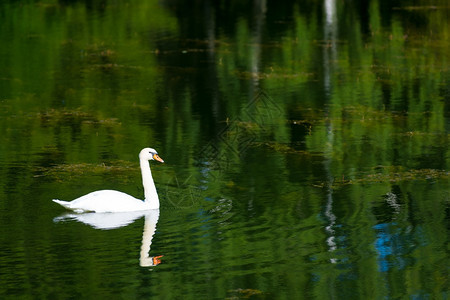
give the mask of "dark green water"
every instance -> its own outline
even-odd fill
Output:
[[[273,1],[43,1],[1,1],[0,10],[0,299],[442,299],[449,299],[449,164],[450,42],[449,5],[447,1],[291,1],[288,5]],[[94,190],[115,189],[143,198],[137,154],[147,146],[157,149],[166,164],[151,164],[161,203],[160,214],[68,216],[51,198],[70,200]]]

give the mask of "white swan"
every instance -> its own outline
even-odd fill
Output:
[[[159,200],[150,169],[149,160],[155,160],[162,163],[164,162],[158,155],[157,151],[151,148],[145,148],[139,153],[141,171],[145,197],[144,201],[135,198],[125,193],[113,190],[103,190],[92,192],[69,202],[55,199],[53,201],[68,209],[78,213],[89,212],[120,212],[141,211],[153,209],[159,209],[160,204]]]

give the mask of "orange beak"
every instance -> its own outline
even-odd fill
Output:
[[[153,157],[153,159],[162,163],[164,163],[164,160],[160,158],[158,154],[154,154]]]

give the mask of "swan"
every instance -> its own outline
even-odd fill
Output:
[[[68,209],[78,213],[92,212],[99,213],[125,212],[140,211],[155,209],[159,209],[160,203],[151,172],[149,161],[154,160],[164,163],[164,162],[159,156],[156,150],[152,148],[145,148],[139,153],[140,165],[145,197],[144,201],[135,198],[123,192],[112,190],[103,190],[95,191],[80,197],[69,202],[56,199],[53,199],[53,201]]]

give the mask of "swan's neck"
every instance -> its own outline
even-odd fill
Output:
[[[149,161],[140,159],[140,163],[141,171],[144,190],[145,200],[143,201],[149,204],[150,204],[153,209],[159,208],[159,200],[155,185],[153,179],[151,172]]]

